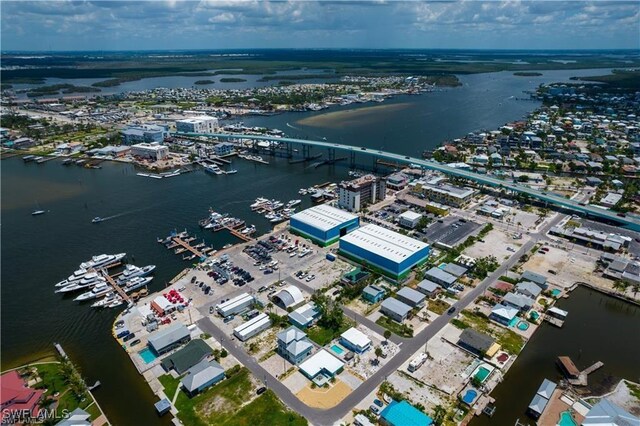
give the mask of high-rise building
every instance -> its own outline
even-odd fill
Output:
[[[360,211],[366,204],[372,204],[385,199],[386,193],[386,184],[385,180],[370,174],[369,174],[350,181],[344,181],[339,184],[338,206],[344,209],[355,212]]]

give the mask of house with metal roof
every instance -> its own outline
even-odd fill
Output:
[[[357,353],[361,353],[367,350],[371,347],[371,341],[367,335],[362,332],[354,327],[352,327],[347,330],[341,334],[340,343],[350,350]]]
[[[181,375],[189,369],[212,354],[212,348],[205,342],[201,339],[194,339],[182,348],[164,359],[161,364],[166,371],[173,369],[180,375]]]
[[[313,241],[322,246],[326,246],[335,243],[342,236],[358,228],[359,224],[359,218],[358,216],[325,204],[321,204],[299,212],[291,216],[290,221],[290,231],[295,234],[300,235]]]
[[[536,419],[540,417],[547,405],[549,400],[545,398],[540,395],[536,394],[533,398],[528,407],[527,411],[529,415]]]
[[[217,304],[216,309],[218,313],[225,318],[231,315],[234,315],[243,311],[247,309],[252,306],[255,301],[255,297],[247,293],[243,293],[223,303],[218,305]]]
[[[434,295],[443,288],[438,284],[432,281],[428,280],[425,279],[418,284],[416,288],[418,291],[426,295],[426,296],[430,297]]]
[[[306,334],[294,326],[290,326],[290,327],[282,331],[277,334],[277,352],[291,363],[296,365],[303,361],[311,352],[313,348],[313,344],[308,340]]]
[[[533,282],[529,281],[522,281],[516,285],[515,290],[516,293],[523,295],[527,297],[535,299],[539,296],[542,291],[542,288]]]
[[[557,387],[557,384],[547,379],[544,379],[544,380],[536,393],[541,396],[547,399],[550,399],[553,393]]]
[[[424,294],[409,287],[404,287],[396,292],[396,298],[402,302],[412,307],[423,307],[426,297]]]
[[[502,300],[502,304],[506,306],[510,306],[524,312],[529,310],[535,304],[535,300],[531,298],[521,294],[513,293],[507,293]]]
[[[371,303],[376,303],[383,299],[386,293],[384,289],[375,285],[368,285],[363,289],[362,293],[362,297],[367,301]]]
[[[548,289],[547,279],[545,276],[533,272],[526,269],[521,275],[520,280],[523,281],[529,281],[533,282],[539,286],[544,290]]]
[[[381,411],[380,416],[380,420],[384,425],[393,426],[429,426],[433,424],[433,420],[428,416],[405,400],[399,402],[394,400]]]
[[[319,386],[324,385],[328,380],[341,372],[344,367],[344,363],[322,348],[315,354],[299,365],[299,370],[308,378]]]
[[[488,319],[493,320],[503,325],[509,325],[517,315],[519,311],[518,309],[510,306],[506,306],[501,304],[497,304],[493,307]]]
[[[188,394],[192,396],[201,392],[207,388],[217,383],[225,378],[224,368],[220,364],[213,360],[209,361],[203,360],[188,370],[187,374],[181,381],[182,386]]]
[[[301,306],[292,312],[288,313],[289,322],[295,326],[302,329],[306,329],[316,321],[320,316],[320,312],[312,301]]]
[[[91,426],[91,415],[84,410],[79,407],[67,414],[67,416],[61,422],[57,423],[57,426]]]
[[[169,351],[180,345],[189,341],[190,339],[190,332],[184,324],[176,322],[168,326],[151,334],[148,338],[148,346],[159,355]]]
[[[380,312],[384,314],[395,321],[402,323],[407,317],[412,308],[408,305],[392,297],[389,297],[383,301],[380,308]]]
[[[274,303],[286,309],[300,304],[305,301],[301,291],[297,287],[293,286],[288,286],[273,296]]]
[[[395,281],[401,281],[407,276],[412,268],[425,262],[429,256],[430,250],[429,245],[417,240],[374,224],[368,224],[340,238],[339,253],[347,258],[361,263],[373,270],[378,271]]]
[[[437,267],[433,267],[425,272],[425,278],[442,286],[446,288],[450,287],[452,285],[456,282],[457,278],[456,276],[448,273]]]
[[[269,317],[266,313],[262,313],[257,316],[247,321],[239,326],[235,328],[233,334],[241,341],[245,341],[257,335],[263,331],[268,329],[272,323]]]
[[[582,423],[583,426],[635,426],[640,425],[640,418],[631,414],[619,406],[613,403],[604,397],[588,411]]]
[[[459,278],[467,273],[468,269],[460,265],[458,265],[454,263],[449,263],[444,266],[443,270],[446,272]]]
[[[461,347],[479,356],[487,354],[491,350],[495,343],[495,339],[488,335],[469,328],[463,330],[457,343]]]

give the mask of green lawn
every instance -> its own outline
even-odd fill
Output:
[[[402,337],[413,337],[413,330],[404,324],[400,324],[390,319],[385,316],[381,316],[375,323],[387,329],[393,333]]]
[[[439,315],[443,314],[450,306],[449,304],[442,300],[430,300],[429,299],[427,309]]]
[[[45,396],[50,397],[58,391],[61,395],[58,401],[58,410],[65,410],[72,411],[78,407],[84,409],[91,404],[93,400],[87,391],[79,401],[68,389],[66,382],[60,371],[60,364],[53,362],[49,364],[39,364],[34,366],[38,372],[38,374],[42,380],[37,386],[39,388],[46,388]],[[97,418],[100,414],[97,406],[93,407],[89,412],[93,419]]]
[[[513,331],[503,327],[495,326],[491,325],[489,319],[479,315],[466,311],[462,311],[464,322],[477,331],[493,336],[503,349],[512,354],[518,354],[524,345],[524,338]]]
[[[231,418],[224,423],[224,426],[242,426],[265,425],[292,426],[303,426],[308,424],[305,418],[292,411],[288,410],[278,399],[272,391],[269,390],[241,409]]]
[[[171,400],[175,394],[176,389],[180,386],[180,380],[174,378],[169,374],[164,374],[166,375],[159,376],[158,379],[162,385],[168,398]]]
[[[332,330],[321,326],[317,324],[307,330],[306,330],[308,338],[316,343],[321,346],[325,346],[326,345],[339,336],[345,331],[353,325],[349,321],[345,321],[345,323],[337,330]]]

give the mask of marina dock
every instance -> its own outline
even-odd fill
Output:
[[[587,386],[588,382],[588,375],[592,373],[605,365],[600,360],[589,367],[580,372],[577,379],[568,379],[569,383],[575,386]]]
[[[560,319],[548,315],[544,315],[543,319],[549,323],[559,328],[563,327],[564,323],[564,321]]]
[[[249,242],[253,240],[253,238],[247,234],[243,234],[236,229],[233,228],[226,225],[223,226],[227,229],[228,229],[231,234],[240,239],[246,242]]]
[[[187,242],[180,237],[178,236],[174,236],[176,237],[172,237],[172,241],[178,245],[182,247],[191,253],[199,258],[203,258],[207,257],[206,254],[202,253],[201,251],[197,249],[192,246]]]
[[[100,270],[100,271],[102,275],[106,280],[127,304],[131,302],[130,298],[126,293],[113,279],[108,273],[105,268]]]

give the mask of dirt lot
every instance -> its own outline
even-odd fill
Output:
[[[476,258],[492,255],[496,257],[499,262],[509,258],[514,253],[507,248],[511,248],[516,252],[523,243],[525,242],[526,234],[522,239],[516,240],[512,238],[513,234],[508,234],[502,230],[494,229],[483,238],[484,242],[479,241],[464,251],[464,254]]]
[[[351,393],[351,388],[345,383],[338,378],[337,377],[335,383],[329,384],[329,388],[318,388],[312,389],[310,384],[309,384],[295,395],[308,406],[326,409],[333,407],[342,401],[345,397]]]

